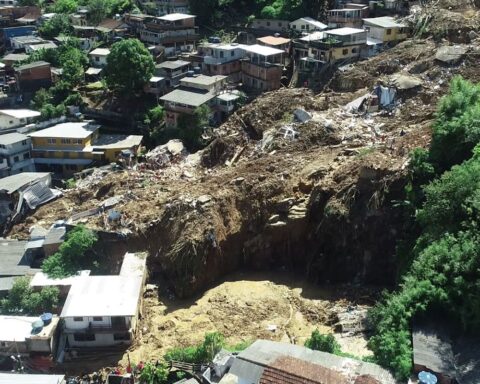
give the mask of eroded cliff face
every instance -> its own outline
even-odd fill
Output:
[[[211,284],[226,274],[242,268],[267,270],[276,269],[287,269],[304,275],[315,282],[353,282],[386,285],[393,283],[396,271],[395,246],[400,236],[404,217],[401,209],[394,206],[393,201],[401,199],[404,193],[405,173],[402,161],[392,162],[388,153],[375,153],[342,159],[339,166],[324,166],[324,162],[339,160],[338,150],[306,158],[299,173],[286,175],[286,170],[270,178],[256,172],[244,173],[242,177],[226,180],[225,185],[208,194],[173,201],[158,221],[151,225],[144,237],[150,252],[150,271],[162,274],[172,285],[178,296],[189,296]]]

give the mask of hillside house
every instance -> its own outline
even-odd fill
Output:
[[[123,20],[119,19],[104,19],[96,26],[96,30],[98,33],[98,35],[102,41],[112,42],[115,38],[119,37],[123,37],[128,31],[128,26]]]
[[[379,17],[375,18],[369,18],[363,19],[364,28],[367,32],[367,38],[378,40],[383,44],[395,43],[404,40],[408,37],[408,30],[406,25],[402,23],[397,22],[393,17]]]
[[[25,53],[30,54],[36,51],[42,50],[53,49],[57,49],[58,47],[54,42],[50,41],[45,41],[41,43],[31,44],[26,44],[25,47]]]
[[[154,0],[153,2],[156,7],[157,16],[161,16],[173,13],[181,13],[185,14],[189,12],[189,4],[188,0]],[[147,3],[149,0],[141,0],[142,3]]]
[[[57,329],[59,318],[55,315],[48,324],[32,330],[34,323],[39,321],[43,324],[39,317],[15,316],[4,316],[0,315],[0,356],[11,356],[13,350],[18,355],[28,356],[32,353],[50,355],[55,354],[57,335]]]
[[[345,8],[335,9],[330,10],[327,12],[328,28],[342,28],[346,27],[355,28],[361,28],[363,24],[363,18],[368,17],[369,13],[369,9],[368,5],[351,3],[345,4]]]
[[[260,35],[265,34],[263,35],[268,35],[275,32],[280,33],[287,33],[288,31],[290,22],[286,20],[274,19],[255,19],[249,24],[249,28],[255,30]]]
[[[317,31],[321,31],[327,29],[328,27],[327,25],[310,17],[305,17],[297,19],[289,24],[290,28],[294,31],[297,31],[301,33],[307,33]]]
[[[282,63],[285,52],[282,50],[256,44],[254,45],[244,45],[243,48],[246,53],[246,57],[241,61],[242,79],[242,83],[247,87],[261,91],[270,91],[280,88],[283,71],[283,67]]]
[[[186,77],[180,81],[180,87],[160,98],[164,102],[165,112],[165,122],[168,127],[174,128],[178,126],[178,122],[181,115],[194,115],[195,109],[203,105],[207,105],[212,108],[215,104],[215,98],[226,86],[227,76],[216,76],[196,75],[198,76]]]
[[[26,50],[26,46],[28,45],[32,45],[44,43],[46,41],[42,38],[34,35],[26,35],[24,36],[18,36],[10,38],[10,44],[12,49],[17,52],[20,51],[25,51],[27,54]]]
[[[136,36],[139,35],[140,31],[144,26],[145,20],[146,20],[152,17],[152,16],[146,14],[136,13],[125,13],[124,16],[124,20],[125,22],[128,26],[132,34]]]
[[[35,26],[16,26],[14,27],[7,27],[2,29],[2,32],[3,44],[5,48],[11,48],[11,44],[10,42],[11,38],[21,36],[29,36],[34,34],[37,30]]]
[[[142,136],[136,135],[116,135],[112,134],[100,135],[99,130],[100,126],[86,122],[71,122],[54,125],[55,126],[34,132],[29,135],[32,139],[32,156],[38,170],[49,170],[58,174],[70,175],[89,166],[93,163],[102,164],[106,162],[116,162],[122,151],[128,150],[136,155],[142,140]]]
[[[227,76],[218,76],[194,75],[181,80],[179,88],[160,98],[164,102],[165,110],[165,122],[168,127],[177,127],[180,116],[185,115],[194,115],[195,109],[203,105],[207,105],[210,109],[211,113],[211,118],[217,122],[221,122],[225,117],[232,113],[241,97],[240,93],[236,91],[229,91],[226,89],[227,81]]]
[[[259,45],[262,45],[267,46],[273,48],[285,50],[283,51],[287,54],[288,54],[290,46],[291,40],[287,38],[280,37],[274,36],[264,36],[266,37],[257,38],[256,40]]]
[[[237,44],[215,44],[207,43],[199,47],[199,53],[203,54],[203,66],[202,64],[203,73],[210,76],[221,75],[227,76],[231,81],[236,82],[240,81],[241,64],[240,60],[246,55],[241,45]]]
[[[200,37],[198,31],[198,27],[195,26],[195,16],[186,14],[175,13],[157,17],[150,17],[145,19],[143,28],[140,31],[140,40],[146,43],[158,45],[163,47],[167,56],[172,56],[181,52],[187,52],[193,50]]]
[[[16,128],[25,126],[34,122],[41,115],[40,112],[35,111],[27,109],[4,109],[0,111],[0,130]]]
[[[69,348],[82,347],[89,347],[112,346],[122,344],[131,344],[136,332],[141,306],[143,286],[141,276],[86,276],[78,279],[73,283],[68,295],[60,317],[64,322],[63,333],[67,336]]]
[[[319,43],[317,54],[317,59],[329,62],[334,62],[359,59],[361,50],[366,44],[366,31],[362,29],[352,28],[341,28],[325,31],[325,39]]]
[[[110,53],[110,50],[106,48],[97,48],[95,49],[89,53],[90,60],[93,67],[102,68],[106,66],[107,64],[107,58]]]
[[[50,63],[43,61],[38,61],[18,66],[15,70],[15,75],[17,82],[20,91],[30,92],[34,92],[42,88],[48,88],[52,84],[52,80],[51,67]]]
[[[165,79],[165,86],[167,89],[175,87],[179,84],[181,79],[186,76],[190,68],[190,62],[181,60],[175,60],[173,61],[166,61],[155,66],[155,76],[162,77]]]
[[[23,172],[35,172],[35,168],[31,154],[31,139],[25,135],[17,133],[10,133],[8,134],[0,135],[0,159],[6,163],[6,167],[0,167],[0,177],[4,177]]]

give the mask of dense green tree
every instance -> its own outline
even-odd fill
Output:
[[[58,13],[61,14],[69,14],[74,12],[77,10],[78,4],[76,0],[56,0],[52,7],[52,12]]]
[[[181,361],[191,363],[209,363],[217,353],[224,347],[225,343],[223,335],[217,332],[213,332],[206,334],[202,343],[198,345],[184,348],[174,348],[168,351],[164,357],[166,361]]]
[[[105,70],[105,79],[108,87],[114,91],[126,97],[131,96],[142,89],[152,76],[155,68],[154,62],[152,56],[139,40],[135,39],[127,39],[113,44],[111,51],[107,59],[107,64]]]
[[[0,302],[0,308],[2,313],[10,313],[8,314],[20,313],[24,315],[37,315],[48,311],[52,311],[54,307],[58,304],[59,296],[59,290],[55,287],[46,287],[38,291],[34,291],[30,286],[30,279],[26,277],[21,277],[16,279],[6,298],[2,299]]]
[[[193,115],[183,114],[179,117],[177,124],[179,137],[190,151],[194,151],[204,146],[202,135],[204,131],[209,125],[209,120],[211,113],[210,108],[205,104],[196,108]]]
[[[42,270],[51,277],[63,277],[72,275],[78,272],[80,269],[91,266],[92,260],[88,255],[91,251],[98,239],[97,235],[92,231],[82,226],[78,226],[66,234],[66,239],[60,246],[59,251],[45,260],[42,265]]]
[[[146,363],[141,371],[139,376],[140,384],[163,384],[168,383],[168,376],[169,372],[167,367],[163,364],[158,363],[156,364],[150,363]]]
[[[315,350],[326,352],[334,354],[338,354],[341,353],[341,347],[332,334],[321,334],[318,329],[317,329],[312,332],[311,337],[307,339],[304,345],[308,348]]]
[[[480,330],[480,239],[480,144],[479,125],[480,87],[459,78],[454,78],[449,93],[440,102],[433,131],[432,143],[428,151],[418,149],[411,154],[410,181],[407,191],[407,197],[416,214],[417,238],[412,241],[410,268],[402,279],[398,290],[386,295],[369,314],[376,331],[369,342],[378,362],[394,371],[399,378],[405,379],[411,373],[412,357],[410,326],[413,319],[433,310],[441,311],[465,330]]]
[[[67,14],[57,14],[47,21],[38,29],[41,36],[47,39],[52,39],[60,34],[69,35],[73,32],[73,27],[71,23]]]

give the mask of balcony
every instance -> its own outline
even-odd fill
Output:
[[[84,328],[76,329],[64,328],[64,332],[68,334],[79,333],[111,333],[115,332],[116,333],[127,332],[131,329],[125,324],[115,324],[109,325],[90,322],[88,327]]]

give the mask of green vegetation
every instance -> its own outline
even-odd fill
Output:
[[[125,96],[130,96],[142,89],[152,76],[155,69],[155,65],[152,56],[140,41],[136,39],[126,39],[112,45],[110,53],[107,58],[107,64],[105,70],[105,78],[107,86],[115,92]]]
[[[168,377],[169,373],[168,369],[164,364],[160,364],[146,363],[140,373],[139,379],[141,384],[163,384],[168,382]]]
[[[202,136],[205,128],[209,126],[209,120],[211,112],[210,108],[205,104],[196,108],[193,115],[184,114],[179,117],[178,122],[178,136],[189,150],[193,151],[197,150],[205,145],[203,141]]]
[[[311,337],[307,339],[304,345],[308,348],[314,350],[326,352],[334,354],[341,354],[341,348],[339,344],[335,339],[335,337],[331,334],[321,334],[317,329],[312,332]]]
[[[37,292],[30,287],[30,279],[26,277],[19,277],[14,283],[12,288],[9,292],[8,296],[0,301],[0,307],[1,313],[10,314],[37,315],[44,312],[52,311],[54,307],[58,304],[59,298],[59,290],[55,287],[46,287]]]
[[[306,15],[310,15],[315,18],[325,11],[328,4],[325,0],[231,0],[190,0],[190,7],[192,14],[197,15],[200,25],[210,25],[214,23],[218,24],[223,22],[232,15],[243,17],[247,21],[251,21],[255,18],[280,19],[293,20]]]
[[[371,311],[370,316],[375,326],[375,335],[368,341],[378,362],[394,371],[397,377],[403,379],[409,376],[412,366],[412,351],[410,329],[412,319],[432,311],[444,314],[465,330],[478,330],[480,326],[480,299],[478,295],[480,288],[480,235],[478,229],[480,222],[480,148],[479,144],[480,86],[456,77],[452,82],[450,92],[440,102],[429,150],[417,150],[412,153],[410,183],[406,190],[418,235],[412,242],[409,252],[408,269],[402,278],[399,289],[395,292],[385,294],[383,300]]]
[[[70,35],[73,31],[73,27],[71,23],[67,14],[58,13],[54,16],[49,20],[48,20],[42,25],[38,29],[41,36],[47,39],[52,39],[62,34],[66,35]]]
[[[66,106],[81,106],[83,101],[79,93],[73,89],[84,80],[84,71],[88,64],[88,59],[85,53],[79,47],[79,39],[71,38],[57,49],[44,49],[33,52],[22,64],[29,63],[36,61],[47,61],[56,67],[63,68],[63,74],[61,80],[47,90],[41,88],[34,96],[32,102],[32,107],[40,111],[43,119],[47,119],[64,115],[66,111]]]
[[[166,361],[179,361],[191,363],[205,363],[210,362],[217,353],[221,350],[225,343],[223,335],[217,332],[216,332],[206,334],[203,342],[200,345],[183,348],[175,348],[167,352],[164,357]]]
[[[83,268],[90,267],[95,263],[92,253],[92,249],[98,239],[97,235],[93,231],[88,229],[83,226],[77,226],[66,234],[66,240],[60,246],[59,251],[46,259],[42,265],[42,270],[51,277],[56,278],[60,278],[73,275]]]

